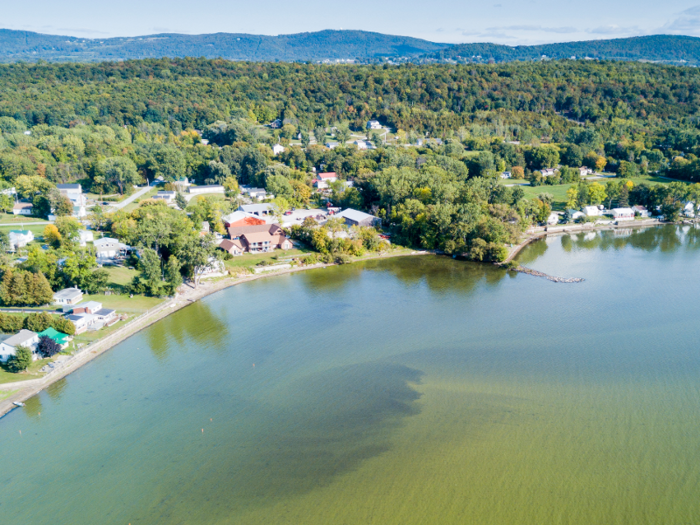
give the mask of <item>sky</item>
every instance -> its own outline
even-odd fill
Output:
[[[124,0],[108,2],[91,0],[34,0],[22,2],[0,0],[0,28],[91,38],[105,38],[117,36],[133,36],[170,32],[193,34],[221,32],[275,35],[330,29],[357,29],[409,36],[448,43],[491,42],[513,45],[624,37],[654,34],[677,34],[700,36],[700,1],[659,0],[588,0],[584,1],[554,0],[358,0],[351,2],[268,0],[261,2],[234,0],[210,0],[203,2],[188,0]]]

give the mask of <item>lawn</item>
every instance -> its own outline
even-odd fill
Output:
[[[226,267],[232,269],[237,269],[257,266],[258,262],[268,261],[272,264],[279,262],[282,260],[294,257],[298,257],[312,252],[313,251],[302,247],[301,249],[281,250],[276,250],[272,252],[260,254],[245,254],[226,261],[225,262]]]
[[[130,212],[138,208],[141,202],[150,198],[154,197],[158,191],[162,191],[162,187],[155,187],[136,199],[132,202],[122,208],[123,211]]]
[[[10,223],[0,224],[0,227],[7,228],[7,229],[2,230],[8,233],[12,230],[20,230],[22,229],[32,231],[36,240],[43,237],[43,232],[48,223],[44,222],[39,224],[26,223],[8,224]]]
[[[34,379],[40,378],[44,376],[44,374],[40,372],[41,368],[53,360],[51,359],[41,359],[33,362],[27,370],[26,372],[18,373],[9,372],[4,368],[0,367],[0,384]]]
[[[17,215],[5,213],[0,213],[0,226],[22,224],[20,223],[28,224],[34,222],[46,222],[46,220],[44,219],[34,217],[30,217],[22,215]]]

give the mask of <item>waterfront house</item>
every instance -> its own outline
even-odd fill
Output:
[[[635,216],[634,210],[630,208],[616,208],[611,210],[614,220],[634,220]]]
[[[53,328],[50,327],[45,330],[37,334],[39,338],[44,337],[48,337],[58,344],[63,351],[66,347],[67,349],[68,344],[72,338],[66,334],[59,332]]]
[[[379,224],[380,220],[379,218],[361,211],[348,208],[338,213],[336,216],[342,218],[348,226],[374,226]]]
[[[245,253],[261,253],[273,251],[276,249],[290,249],[293,247],[292,243],[286,236],[279,224],[262,225],[235,227],[229,228],[230,243],[226,243],[222,242],[219,247],[234,255]]]
[[[568,209],[567,212],[569,219],[574,221],[578,219],[587,216],[581,211],[580,211],[572,209]]]
[[[601,215],[601,211],[598,206],[584,206],[581,211],[588,217],[602,216]]]
[[[689,218],[694,218],[696,214],[695,211],[695,206],[694,202],[690,201],[692,202],[687,202],[684,207],[683,212],[684,215]]]
[[[76,329],[75,334],[80,334],[84,332],[88,329],[89,323],[95,316],[91,314],[71,314],[64,317],[73,323]]]
[[[16,334],[4,337],[0,343],[0,362],[6,363],[11,358],[16,355],[16,347],[23,346],[35,353],[39,338],[37,333],[29,330],[22,329]]]
[[[559,223],[560,215],[556,212],[551,212],[547,220],[547,224],[550,225],[555,225]]]
[[[642,217],[646,218],[650,217],[650,212],[645,207],[640,205],[637,205],[632,207],[635,213],[635,215],[638,214]]]
[[[31,216],[33,213],[33,204],[30,202],[17,202],[13,207],[13,215],[22,215]]]
[[[77,288],[67,288],[54,293],[54,304],[65,305],[75,305],[82,301],[83,295],[82,291]]]
[[[34,240],[34,234],[29,230],[11,230],[9,233],[9,240],[10,248],[14,250],[20,247],[23,247]]]
[[[116,311],[113,309],[102,308],[93,313],[97,316],[99,322],[101,322],[106,326],[108,326],[114,322],[116,322],[117,318]]]
[[[82,314],[84,313],[93,314],[102,309],[102,303],[95,301],[87,301],[87,302],[74,305],[73,310],[73,314]]]

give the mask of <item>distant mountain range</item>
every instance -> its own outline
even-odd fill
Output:
[[[415,38],[360,31],[341,31],[327,30],[318,32],[273,36],[225,33],[198,35],[168,34],[102,39],[88,39],[1,29],[0,34],[0,61],[38,60],[59,61],[95,61],[174,57],[199,57],[254,61],[311,61],[359,59],[364,60],[388,57],[412,57],[435,52],[448,46]]]
[[[362,31],[345,30],[341,31],[329,30],[307,33],[273,36],[225,33],[198,35],[168,34],[102,39],[91,39],[0,29],[0,62],[47,60],[82,62],[171,57],[199,57],[254,61],[293,61],[334,62],[352,60],[363,62],[379,62],[388,60],[396,62],[499,62],[540,60],[544,58],[559,59],[578,58],[642,61],[695,65],[700,64],[700,37],[659,35],[608,40],[598,40],[527,46],[510,46],[487,43],[461,44],[455,45],[431,42],[415,38]]]

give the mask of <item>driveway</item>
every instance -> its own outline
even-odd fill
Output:
[[[134,194],[120,202],[116,203],[110,203],[111,208],[114,210],[118,210],[126,206],[143,195],[149,191],[153,189],[153,187],[148,186],[138,189]]]

